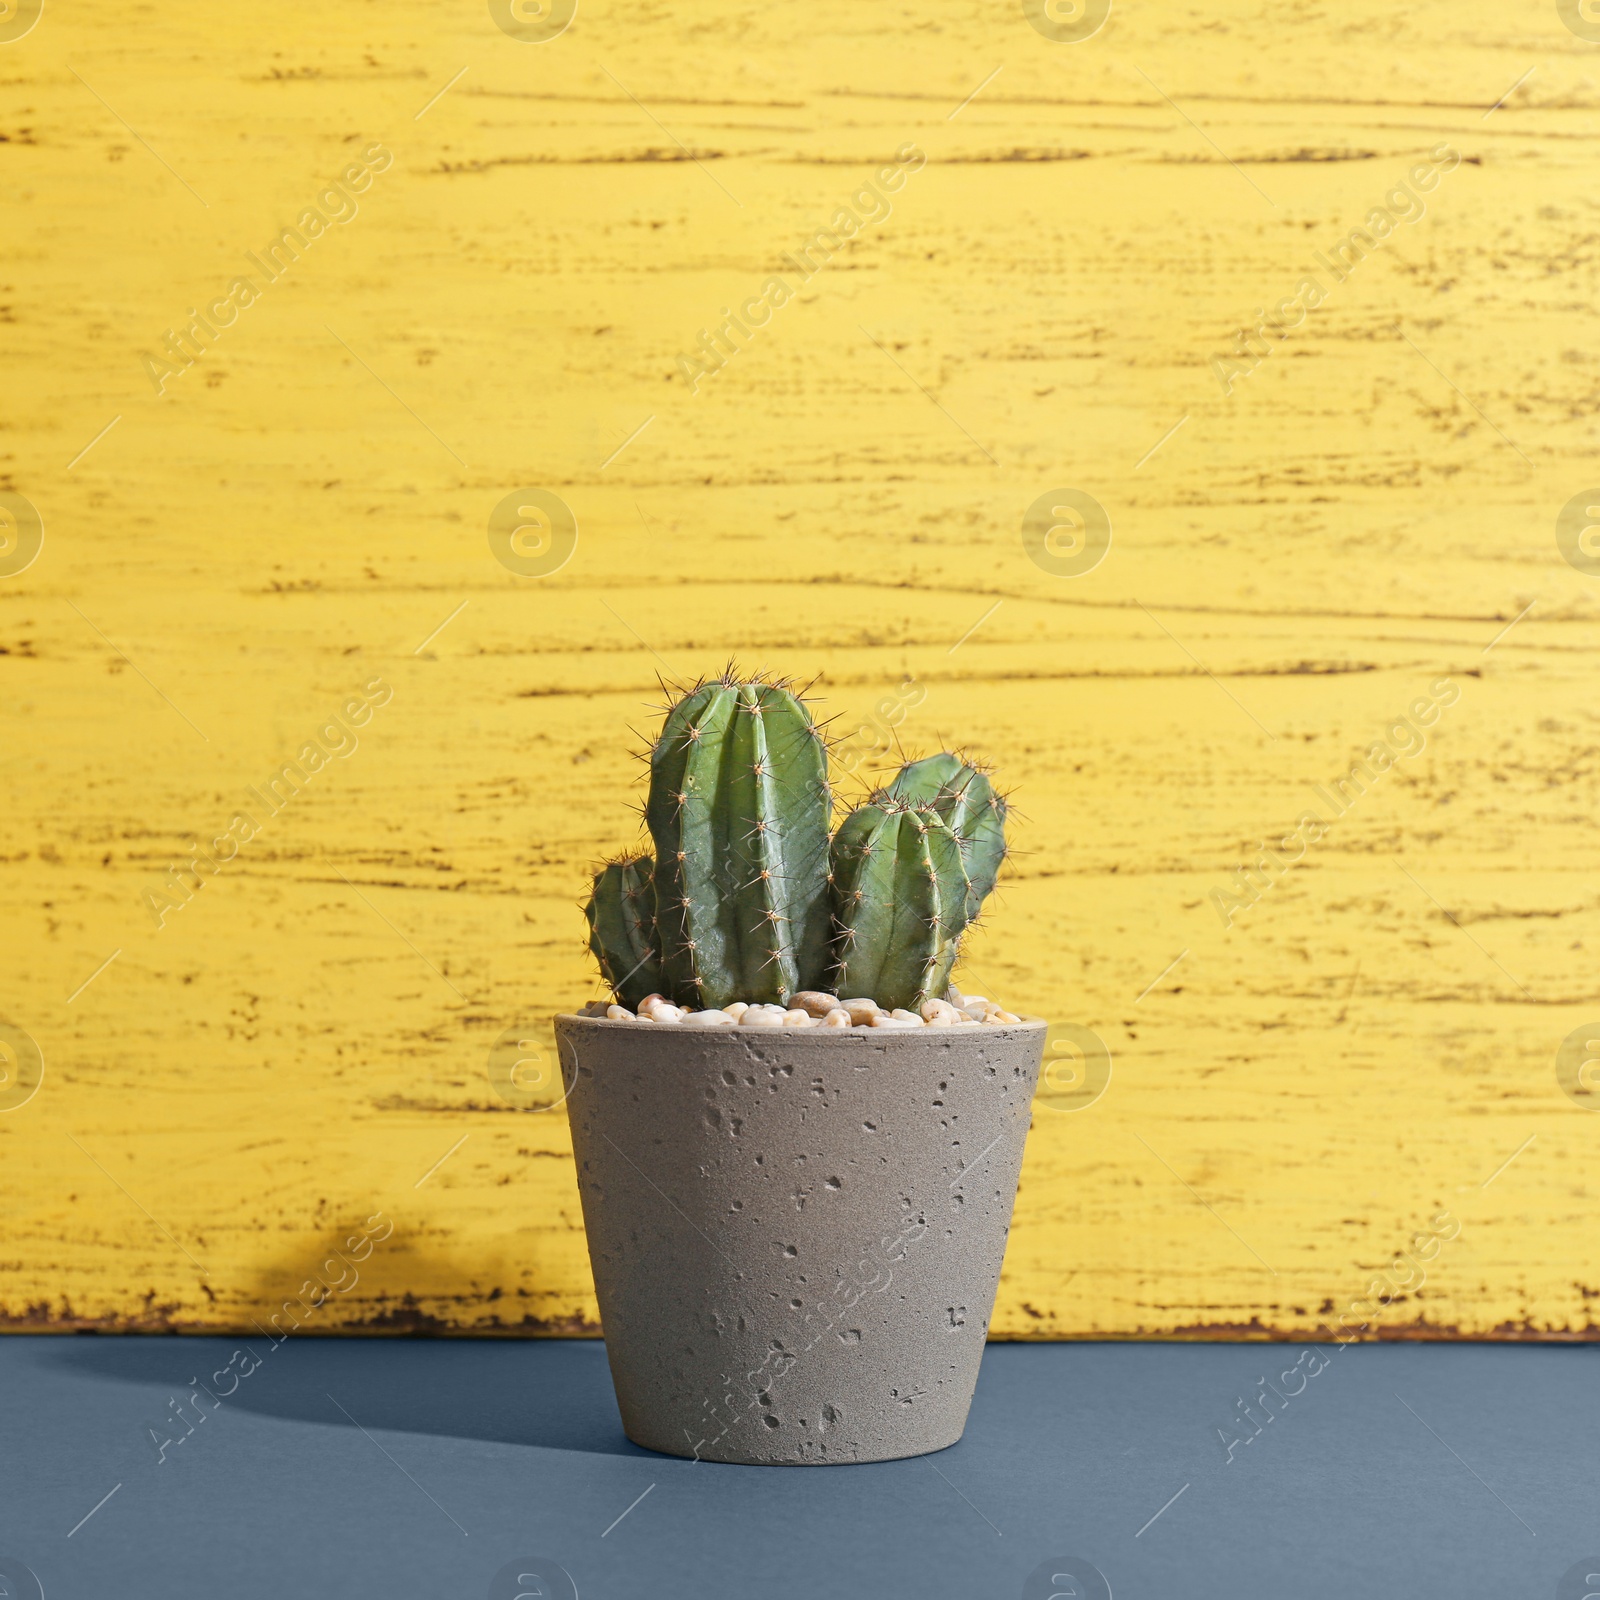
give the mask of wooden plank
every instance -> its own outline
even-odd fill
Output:
[[[490,1050],[594,993],[577,904],[590,859],[626,842],[653,681],[740,660],[813,676],[860,782],[887,760],[886,706],[908,751],[965,741],[1015,785],[1021,855],[966,963],[967,983],[1104,1040],[1114,1064],[1105,1094],[1073,1111],[1059,1070],[1036,1114],[994,1330],[999,1337],[1301,1336],[1338,1323],[1387,1336],[1593,1337],[1600,1249],[1586,1223],[1599,1125],[1556,1081],[1561,1041],[1593,1020],[1596,580],[1561,558],[1556,515],[1593,480],[1595,51],[1548,8],[1358,4],[1330,24],[1253,3],[1124,9],[1082,44],[1050,43],[1010,8],[811,7],[800,30],[789,13],[708,2],[671,18],[583,10],[558,40],[518,45],[482,16],[403,4],[358,17],[295,6],[220,29],[194,4],[94,21],[55,11],[0,53],[7,94],[9,406],[2,486],[39,508],[44,548],[1,583],[5,1018],[42,1049],[43,1087],[0,1121],[0,1326],[247,1329],[303,1291],[309,1328],[530,1333],[597,1331],[565,1121],[508,1107],[489,1081]],[[331,756],[189,902],[157,922],[147,902],[192,839],[205,847],[320,730]],[[548,577],[516,576],[490,554],[490,513],[522,487],[558,494],[577,517],[576,553]],[[1079,577],[1043,571],[1022,539],[1027,508],[1069,486],[1105,506],[1111,551]],[[260,295],[158,394],[144,359],[244,275]],[[1214,897],[1311,808],[1332,825],[1228,924]],[[690,388],[699,333],[759,298],[769,318]],[[317,1292],[328,1251],[382,1214],[357,1284]],[[270,279],[251,259],[318,205],[328,225]],[[1388,1305],[1350,1314],[1401,1249],[1428,1255]],[[1326,793],[1378,740],[1393,754],[1338,816]],[[348,736],[328,724],[362,690],[381,704]],[[1235,342],[1285,300],[1292,333]],[[359,194],[326,190],[376,140]]]

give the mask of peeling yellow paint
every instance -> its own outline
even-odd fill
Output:
[[[1124,6],[1081,42],[1051,40],[1014,5],[752,7],[708,1],[664,13],[583,6],[559,37],[523,43],[481,7],[149,11],[51,9],[1,49],[7,359],[0,637],[5,704],[0,1125],[0,1306],[7,1327],[248,1328],[297,1295],[362,1219],[382,1210],[396,1229],[311,1325],[372,1331],[594,1332],[567,1127],[489,1063],[535,1059],[551,1016],[594,993],[577,906],[588,861],[633,837],[631,740],[662,675],[696,674],[729,656],[819,680],[854,783],[908,752],[964,740],[1015,785],[1020,855],[963,981],[1070,1027],[1035,1116],[994,1332],[1028,1338],[1312,1334],[1386,1281],[1390,1298],[1363,1336],[1591,1337],[1600,1263],[1589,1191],[1600,1122],[1556,1077],[1557,1050],[1595,1018],[1596,568],[1587,546],[1598,378],[1594,186],[1600,49],[1543,6]],[[1442,1209],[1462,1231],[1417,1289],[1395,1260]],[[1110,1052],[1102,1094],[1075,1081],[1090,1035]]]

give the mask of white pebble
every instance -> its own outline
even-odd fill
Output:
[[[804,1010],[808,1015],[819,1019],[827,1015],[829,1011],[839,1006],[839,1001],[836,996],[820,991],[802,991],[790,996],[790,1008]]]
[[[865,1026],[892,1028],[964,1026],[1015,1026],[1023,1019],[981,996],[965,994],[951,986],[947,999],[928,999],[915,1012],[900,1007],[889,1013],[868,997],[838,1000],[822,991],[801,991],[792,996],[790,1005],[734,1001],[719,1010],[676,1006],[657,993],[643,997],[634,1013],[616,1002],[596,1001],[587,1003],[578,1014],[585,1016],[712,1028],[738,1025],[768,1028],[801,1028],[824,1027],[836,1030]]]

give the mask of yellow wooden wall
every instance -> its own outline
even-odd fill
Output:
[[[521,40],[508,3],[451,5],[77,6],[19,3],[0,22],[4,314],[0,1012],[0,1316],[8,1328],[244,1329],[312,1281],[310,1328],[596,1331],[566,1122],[490,1078],[593,990],[577,905],[586,864],[632,838],[633,750],[657,679],[739,660],[811,677],[865,777],[885,705],[908,752],[964,740],[1015,786],[1020,857],[967,966],[967,985],[1058,1022],[1063,1054],[1035,1116],[994,1330],[1004,1337],[1302,1335],[1348,1311],[1401,1248],[1432,1258],[1345,1323],[1390,1335],[1593,1336],[1600,1120],[1587,1103],[1585,1026],[1600,1017],[1595,672],[1600,585],[1585,528],[1597,491],[1600,19],[1551,3],[1124,3],[1087,39],[1002,2],[619,5],[584,0],[559,38]],[[1225,926],[1211,898],[1443,677],[1456,697],[1290,871]],[[393,694],[262,832],[159,927],[148,896],[374,678]],[[535,489],[571,507],[577,548],[553,574],[519,576],[491,552],[491,515]],[[693,393],[680,356],[778,272],[800,291]],[[1112,545],[1094,570],[1070,576],[1071,528],[1032,560],[1023,521],[1065,489],[1105,508]],[[261,295],[158,394],[145,358],[243,274]],[[247,258],[320,204],[329,225],[271,285]],[[846,204],[861,225],[804,283],[784,261]],[[378,1213],[394,1226],[340,1293],[320,1264]],[[1391,232],[1339,282],[1316,262],[1382,206]],[[1263,310],[1296,321],[1245,374],[1233,341]],[[375,142],[392,158],[353,198],[320,194]],[[1100,1098],[1072,1093],[1072,1041],[1113,1062]],[[1317,309],[1272,311],[1311,274],[1326,293]],[[909,143],[920,170],[878,179]]]

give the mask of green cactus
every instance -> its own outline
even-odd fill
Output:
[[[619,858],[596,875],[587,909],[591,948],[619,1002],[632,1009],[655,990],[684,1007],[721,1007],[735,1000],[785,1002],[806,988],[872,998],[883,1006],[913,1008],[945,993],[961,939],[993,889],[1006,854],[1007,804],[983,772],[948,752],[913,762],[845,819],[831,840],[826,741],[803,702],[785,683],[737,676],[731,667],[719,678],[687,688],[667,708],[662,731],[650,754],[650,784],[644,815],[656,853]]]
[[[984,900],[993,890],[1007,852],[1004,829],[1008,808],[985,774],[952,754],[943,753],[904,765],[887,792],[893,799],[932,806],[960,838],[970,885],[967,906],[967,921],[975,920]]]
[[[651,775],[645,818],[656,847],[655,905],[664,990],[677,1003],[716,1008],[738,1000],[780,1001],[823,982],[829,951],[828,835],[831,809],[825,740],[802,703],[785,685],[762,680],[738,681],[729,670],[721,679],[697,686],[672,704],[650,759]]]
[[[599,963],[603,977],[621,1004],[633,1008],[648,994],[659,989],[662,976],[654,923],[653,862],[647,855],[610,862],[595,875],[586,914],[590,930],[589,947]]]
[[[933,807],[879,795],[850,814],[836,834],[832,854],[837,929],[835,993],[868,997],[889,1008],[914,1008],[945,993],[960,934],[969,920],[967,908],[970,885],[958,836]]]

